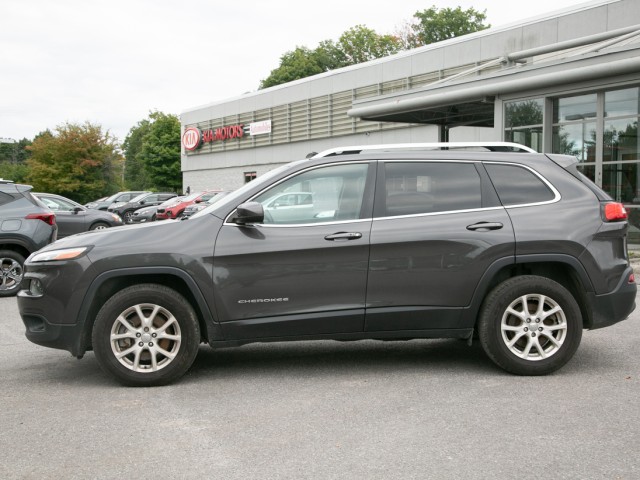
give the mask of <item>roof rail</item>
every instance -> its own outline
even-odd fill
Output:
[[[392,144],[370,145],[337,147],[332,149],[326,150],[316,154],[312,158],[320,158],[332,156],[351,154],[356,154],[373,151],[386,152],[400,150],[441,150],[464,149],[477,149],[482,148],[488,151],[497,152],[515,152],[538,153],[529,147],[520,144],[509,142],[440,142],[438,143],[412,143]]]

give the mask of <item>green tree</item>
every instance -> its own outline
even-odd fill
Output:
[[[281,57],[279,67],[271,71],[270,75],[260,83],[260,89],[266,88],[325,72],[331,70],[363,62],[395,53],[400,50],[401,45],[397,38],[391,35],[379,35],[373,30],[362,25],[358,25],[346,31],[342,34],[337,42],[326,40],[320,42],[317,48],[312,50],[306,47],[298,46],[295,50],[287,52]]]
[[[121,187],[123,159],[116,141],[108,132],[103,133],[101,126],[87,122],[81,125],[69,123],[57,127],[54,134],[48,131],[36,137],[29,149],[32,156],[26,161],[29,168],[26,181],[34,186],[35,190],[64,195],[82,203],[118,191]]]
[[[131,149],[126,151],[127,161],[126,170],[141,169],[138,175],[142,175],[146,188],[153,190],[164,190],[182,192],[182,179],[180,149],[180,121],[176,115],[156,111],[149,114],[149,120],[144,120],[131,130],[128,136],[129,142],[125,142],[127,147]],[[130,166],[129,161],[134,161]]]
[[[11,180],[17,183],[25,183],[28,171],[26,160],[30,157],[30,152],[27,148],[33,143],[29,140],[24,138],[14,143],[0,143],[0,178]]]
[[[305,47],[296,47],[295,50],[287,52],[281,56],[279,67],[271,71],[270,75],[265,79],[261,81],[260,87],[261,89],[289,82],[317,74],[321,73],[325,71],[313,51]],[[328,57],[323,60],[329,61]]]
[[[412,35],[407,35],[405,42],[405,48],[413,48],[438,42],[448,39],[483,30],[489,28],[490,24],[485,25],[486,15],[486,10],[481,12],[472,8],[463,11],[461,7],[438,9],[435,5],[430,8],[422,11],[417,11],[414,15],[415,20],[411,25]]]
[[[346,65],[352,65],[387,56],[396,53],[401,49],[401,45],[398,39],[391,35],[381,35],[363,25],[358,25],[346,31],[341,35],[337,44],[337,48],[343,54]]]
[[[337,41],[327,40],[321,42],[316,49],[299,46],[281,56],[279,66],[270,72],[269,76],[261,82],[259,88],[262,89],[304,78],[331,70],[368,61],[393,54],[405,49],[414,48],[431,43],[489,28],[490,24],[485,26],[486,14],[471,8],[462,11],[461,7],[438,9],[434,5],[432,8],[416,12],[412,20],[406,23],[394,34],[380,34],[363,25],[357,25],[344,32]]]
[[[145,166],[140,157],[145,137],[150,132],[151,122],[147,119],[143,119],[135,126],[131,128],[122,145],[125,157],[124,180],[125,188],[129,190],[147,190],[152,187]]]

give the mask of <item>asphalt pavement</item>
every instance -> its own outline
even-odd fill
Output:
[[[120,387],[101,372],[91,351],[80,361],[65,352],[37,346],[26,341],[15,298],[0,299],[0,479],[171,479],[542,479],[640,479],[640,312],[612,327],[585,333],[576,357],[560,371],[547,377],[518,377],[502,372],[487,359],[479,345],[455,340],[415,340],[407,342],[302,342],[252,345],[215,351],[203,344],[191,372],[174,386],[144,389]]]

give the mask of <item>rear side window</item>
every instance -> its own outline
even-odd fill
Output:
[[[407,162],[385,163],[385,192],[384,205],[377,209],[376,216],[395,216],[432,213],[482,208],[481,179],[474,165],[469,163]]]
[[[503,205],[507,206],[533,204],[551,201],[555,199],[555,194],[538,176],[528,169],[519,166],[513,165],[485,164],[486,168]]]
[[[15,199],[12,195],[2,192],[0,192],[0,206],[4,205],[14,200]]]

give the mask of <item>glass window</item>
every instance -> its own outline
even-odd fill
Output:
[[[385,168],[385,201],[384,210],[377,213],[381,216],[393,216],[419,214],[480,208],[482,204],[480,178],[474,165],[469,163],[406,162],[408,163],[386,163]]]
[[[582,121],[586,119],[597,117],[597,94],[591,94],[555,99],[553,105],[553,123],[575,121]]]
[[[541,99],[530,100],[505,103],[505,141],[513,142],[528,146],[537,151],[542,151],[543,134],[543,121],[544,101]]]
[[[610,120],[605,121],[604,136],[604,145],[603,158],[604,162],[638,160],[639,156],[640,145],[638,142],[638,118]]]
[[[0,205],[3,205],[8,203],[14,200],[14,197],[11,195],[7,194],[3,192],[0,192]]]
[[[639,113],[639,105],[640,101],[639,92],[639,88],[628,89],[605,92],[605,117],[626,116],[632,115],[636,117]]]
[[[503,205],[508,206],[539,203],[549,201],[554,199],[555,195],[541,179],[528,169],[513,165],[486,164],[486,168]]]
[[[256,197],[254,201],[262,203],[265,214],[264,224],[298,224],[315,223],[339,220],[350,220],[360,218],[366,180],[368,169],[368,164],[347,164],[313,169],[295,176],[279,184]]]
[[[583,122],[561,125],[553,127],[553,142],[552,147],[553,153],[572,155],[577,157],[580,162],[594,162],[596,151],[596,123],[592,121],[590,122]]]
[[[62,212],[66,211],[68,212],[73,211],[76,206],[71,203],[59,198],[53,197],[46,197],[44,196],[39,198],[47,207],[54,211],[58,212]]]

